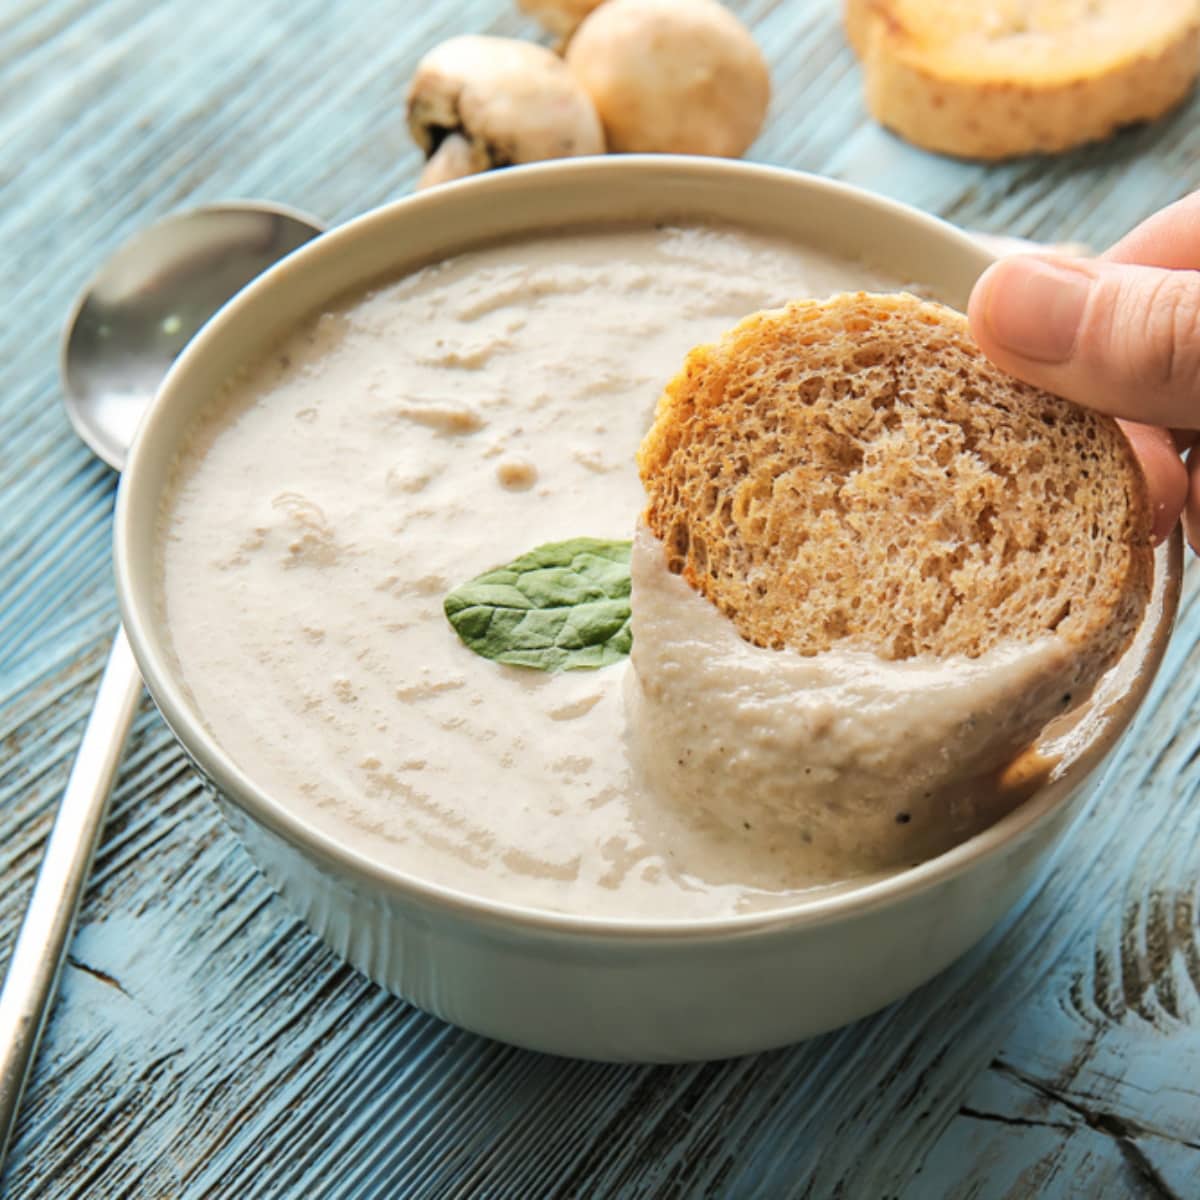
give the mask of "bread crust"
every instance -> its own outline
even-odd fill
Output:
[[[695,348],[663,394],[637,459],[648,498],[645,522],[665,546],[669,567],[729,617],[748,642],[808,655],[839,647],[868,650],[886,659],[983,654],[1001,643],[1031,643],[1055,633],[1071,647],[1077,668],[1064,685],[1087,690],[1130,644],[1150,595],[1153,570],[1150,504],[1140,465],[1116,422],[1006,376],[977,350],[961,313],[908,295],[859,293],[752,315],[715,344]]]
[[[844,0],[843,9],[843,23],[848,42],[856,55],[861,58],[864,54],[867,41],[873,0]]]
[[[1188,95],[1200,70],[1200,11],[1192,0],[1044,0],[1018,6],[968,0],[846,0],[845,16],[848,32],[863,62],[867,106],[874,118],[914,144],[936,152],[973,159],[996,160],[1036,152],[1053,153],[1110,136],[1124,126],[1161,117]]]

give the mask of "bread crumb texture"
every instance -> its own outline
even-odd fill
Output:
[[[696,348],[668,386],[638,456],[648,499],[646,522],[665,547],[669,567],[729,617],[743,638],[757,645],[813,655],[834,647],[861,648],[893,661],[921,655],[978,657],[1005,639],[1028,643],[1052,633],[1062,636],[1079,655],[1079,680],[1094,680],[1127,646],[1144,610],[1152,582],[1151,516],[1142,471],[1115,421],[1019,382],[995,368],[974,345],[961,313],[910,296],[856,293],[752,315],[714,344]]]
[[[863,62],[867,103],[873,117],[911,142],[931,150],[969,158],[996,159],[1034,152],[1055,152],[1108,136],[1123,126],[1160,117],[1185,97],[1200,71],[1200,7],[1195,0],[845,0],[846,30]]]

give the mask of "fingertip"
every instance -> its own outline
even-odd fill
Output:
[[[1025,314],[1021,301],[1021,293],[1033,260],[1027,255],[1011,255],[991,264],[976,281],[969,299],[967,312],[969,331],[986,356],[1003,370],[1035,383],[1037,379],[1029,380],[1030,364],[1007,344],[1002,330],[1015,321],[1021,323]],[[1033,364],[1033,373],[1037,375],[1037,364]]]
[[[1200,450],[1194,448],[1189,454],[1187,460],[1188,480],[1184,513],[1184,529],[1189,545],[1194,552],[1200,555]]]
[[[1192,520],[1191,510],[1195,502],[1196,515],[1200,517],[1200,492],[1193,499],[1189,491],[1197,493],[1196,478],[1189,483],[1189,473],[1178,453],[1168,431],[1154,426],[1122,421],[1121,425],[1140,463],[1147,486],[1152,515],[1152,537],[1157,545],[1170,534],[1187,506],[1189,534],[1194,526],[1200,532],[1200,525]]]
[[[1005,264],[1003,259],[990,265],[975,282],[969,299],[967,313],[970,333],[977,343],[987,352],[991,339],[989,333],[987,319],[987,312],[993,287],[998,274]]]

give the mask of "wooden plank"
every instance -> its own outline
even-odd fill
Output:
[[[890,1011],[798,1048],[732,1062],[663,1069],[571,1063],[517,1051],[451,1029],[383,994],[328,954],[265,887],[151,711],[140,717],[4,1185],[12,1197],[435,1196],[469,1195],[966,1197],[1200,1195],[1200,954],[1196,946],[1200,768],[1200,617],[1196,574],[1164,674],[1132,740],[1036,897],[968,959]],[[409,189],[418,163],[402,122],[402,86],[421,51],[453,32],[528,32],[506,0],[466,0],[426,6],[326,5],[317,0],[140,4],[135,0],[9,0],[0,13],[0,287],[7,300],[0,347],[0,955],[7,954],[116,620],[107,546],[114,481],[74,440],[57,403],[56,328],[86,274],[130,231],[182,203],[228,196],[268,195],[338,221]],[[1166,122],[1062,159],[989,168],[934,159],[903,145],[864,120],[856,65],[843,47],[832,0],[747,0],[732,5],[754,25],[777,80],[771,121],[753,157],[857,181],[978,228],[1102,245],[1197,182],[1197,103]]]

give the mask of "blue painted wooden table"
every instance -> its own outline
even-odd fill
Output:
[[[3,1185],[11,1197],[773,1196],[846,1197],[1200,1197],[1200,804],[1200,611],[1194,570],[1174,644],[1141,724],[1041,887],[985,945],[922,991],[878,1016],[796,1048],[744,1060],[679,1068],[584,1065],[521,1052],[454,1030],[387,996],[333,958],[271,893],[220,820],[161,722],[147,707],[138,723]],[[234,197],[272,197],[338,221],[409,190],[419,164],[403,124],[402,89],[420,52],[455,32],[531,33],[507,0],[337,5],[321,0],[169,0],[1,0],[0,22],[0,961],[7,957],[116,621],[108,548],[115,479],[74,440],[59,405],[55,338],[74,291],[107,253],[145,222],[189,202]],[[1068,157],[989,168],[936,160],[892,140],[864,119],[857,68],[842,41],[833,0],[743,0],[733,5],[753,26],[772,63],[777,93],[770,122],[752,157],[865,184],[975,228],[1104,245],[1152,210],[1200,184],[1200,99],[1163,123]]]

